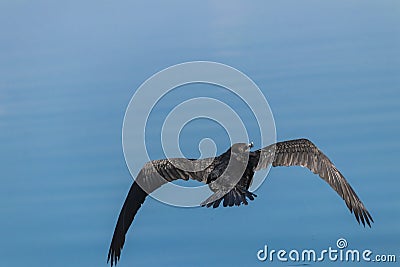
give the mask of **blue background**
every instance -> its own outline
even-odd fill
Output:
[[[335,244],[338,238],[345,237],[351,249],[371,249],[377,254],[394,254],[400,257],[400,205],[398,160],[400,125],[400,1],[243,1],[171,1],[142,3],[134,1],[18,1],[0,1],[0,236],[0,257],[2,266],[106,266],[106,257],[117,217],[132,180],[124,161],[121,143],[122,121],[127,104],[138,86],[153,74],[171,65],[191,60],[210,60],[230,65],[244,72],[257,83],[268,100],[275,117],[278,140],[308,137],[328,155],[347,178],[371,213],[375,221],[371,229],[359,226],[342,201],[321,179],[303,168],[274,168],[257,193],[259,197],[247,207],[216,209],[170,207],[149,198],[140,211],[128,236],[119,266],[283,266],[291,263],[259,262],[255,253],[266,244],[272,249],[324,249]],[[201,126],[221,144],[220,150],[226,150],[225,136],[219,127],[199,121],[205,125],[186,129],[184,135],[191,136]],[[183,137],[184,153],[197,155],[198,138]],[[163,154],[154,148],[154,160]]]

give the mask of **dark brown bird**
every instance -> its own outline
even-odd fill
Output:
[[[257,196],[248,190],[252,181],[255,171],[266,168],[272,163],[272,167],[281,166],[299,166],[306,167],[326,181],[339,195],[345,202],[350,212],[354,214],[358,223],[367,224],[371,228],[372,217],[345,178],[325,154],[320,151],[312,142],[306,139],[299,139],[280,142],[252,152],[249,150],[254,144],[236,143],[224,153],[214,158],[208,158],[196,160],[192,159],[176,158],[150,161],[144,165],[131,187],[118,218],[109,250],[107,262],[111,261],[111,267],[118,262],[125,240],[125,236],[138,210],[143,203],[147,195],[166,183],[179,179],[187,180],[192,179],[208,184],[214,194],[204,201],[201,206],[217,208],[221,203],[225,207],[238,206],[242,204],[247,205],[249,200],[253,200]]]

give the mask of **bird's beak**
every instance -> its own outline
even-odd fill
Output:
[[[253,142],[252,142],[248,144],[249,148],[252,148],[254,146]]]

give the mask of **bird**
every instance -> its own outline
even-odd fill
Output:
[[[310,140],[302,138],[274,143],[258,150],[252,151],[253,143],[235,143],[225,152],[213,158],[196,159],[174,158],[148,161],[139,172],[128,193],[119,215],[108,252],[107,263],[111,260],[111,266],[116,265],[120,258],[126,234],[136,214],[148,195],[166,183],[179,179],[186,180],[192,179],[207,184],[213,193],[210,197],[203,201],[200,205],[204,207],[211,207],[216,208],[220,206],[227,207],[246,205],[258,196],[249,190],[255,172],[266,168],[270,165],[274,167],[281,166],[297,166],[306,167],[325,181],[344,201],[351,213],[353,213],[358,223],[371,227],[371,223],[374,222],[372,217],[353,189],[342,174],[325,154]]]

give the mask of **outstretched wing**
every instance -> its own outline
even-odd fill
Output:
[[[145,164],[132,185],[121,210],[114,232],[108,254],[107,262],[111,261],[111,267],[118,262],[125,240],[125,236],[137,212],[149,194],[164,184],[179,179],[187,180],[190,178],[202,182],[206,182],[207,178],[213,167],[213,159],[209,158],[200,160],[179,159],[168,159],[152,161]]]
[[[107,263],[111,260],[111,266],[117,263],[120,257],[121,251],[123,247],[125,240],[125,236],[138,210],[141,206],[146,198],[147,194],[135,181],[131,187],[126,198],[123,206],[119,215],[112,239],[108,254]]]
[[[342,198],[351,212],[355,215],[357,221],[365,226],[366,222],[371,228],[372,217],[350,185],[345,178],[325,154],[324,154],[310,141],[306,139],[296,139],[298,140],[293,140],[281,142],[274,144],[253,152],[255,156],[255,160],[258,160],[258,164],[255,170],[266,168],[271,162],[273,167],[280,166],[299,166],[306,167],[316,174],[317,174],[331,186]]]

